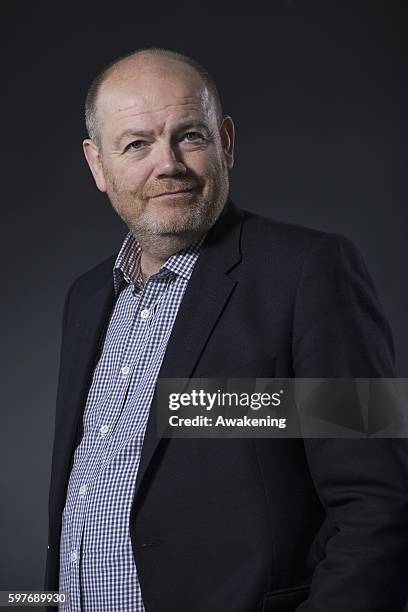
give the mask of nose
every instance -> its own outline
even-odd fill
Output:
[[[186,173],[186,167],[179,157],[177,152],[171,143],[162,143],[158,151],[155,169],[155,176],[158,178],[166,176],[171,176],[182,175]]]

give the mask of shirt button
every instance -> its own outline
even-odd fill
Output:
[[[130,367],[128,366],[123,366],[121,369],[121,371],[122,375],[126,376],[128,375],[130,371]]]
[[[87,486],[85,485],[81,485],[79,489],[79,495],[83,496],[84,495],[85,495],[87,488]]]
[[[150,310],[148,309],[143,309],[140,315],[141,319],[145,320],[149,318],[150,314]]]
[[[109,430],[109,426],[107,425],[103,425],[102,427],[101,425],[100,432],[102,435],[106,434]]]
[[[77,561],[78,557],[77,551],[73,550],[70,555],[70,559],[73,563]]]

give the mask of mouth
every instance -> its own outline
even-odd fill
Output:
[[[184,190],[180,190],[174,191],[164,192],[160,194],[153,196],[154,198],[167,197],[175,197],[183,195],[187,193],[191,193],[194,189],[186,189]]]

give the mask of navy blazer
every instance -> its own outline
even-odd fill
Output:
[[[149,416],[131,512],[130,534],[144,601],[147,612],[344,612],[401,612],[407,597],[408,510],[407,475],[400,457],[407,456],[406,440],[363,439],[159,439],[156,432],[156,395]],[[220,376],[289,377],[394,377],[393,339],[364,263],[356,248],[344,237],[276,222],[239,209],[229,199],[222,215],[207,235],[181,304],[160,370],[160,377]],[[88,390],[114,300],[112,269],[116,254],[73,282],[65,301],[49,505],[49,537],[45,589],[58,590],[59,544],[62,516],[73,453],[82,436],[82,416]]]

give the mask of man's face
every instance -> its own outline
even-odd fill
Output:
[[[100,127],[100,146],[98,151],[84,141],[85,154],[93,172],[99,189],[106,191],[115,210],[139,239],[148,236],[168,236],[203,233],[211,227],[225,204],[229,188],[228,173],[233,164],[233,145],[234,131],[232,120],[227,116],[219,126],[211,96],[194,70],[178,62],[143,64],[139,64],[109,76],[101,88],[98,99],[98,115]]]

